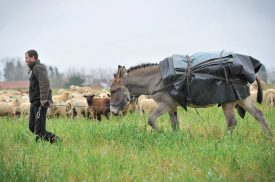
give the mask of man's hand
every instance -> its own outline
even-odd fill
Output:
[[[49,100],[40,100],[41,106],[44,107],[51,107],[51,102],[50,104]]]

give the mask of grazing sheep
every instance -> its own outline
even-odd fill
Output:
[[[253,102],[257,102],[257,92],[259,91],[255,90],[251,90],[253,91],[250,91],[250,97],[251,97]]]
[[[52,97],[54,102],[59,102],[64,101],[64,102],[71,98],[72,96],[70,92],[68,91],[66,91],[64,92],[59,95],[55,95]]]
[[[140,95],[137,100],[137,105],[138,109],[137,107],[139,113],[142,114],[143,114],[142,108],[141,105],[141,101],[145,99],[148,99],[149,96],[147,95]]]
[[[133,113],[137,111],[137,106],[138,108],[137,103],[137,99],[136,98],[132,98],[129,103],[129,104],[126,105],[122,112],[123,115],[126,115],[128,112]]]
[[[105,92],[101,92],[103,93],[99,93],[97,97],[103,98],[108,97],[110,97],[110,94]]]
[[[267,105],[271,107],[275,106],[275,89],[269,89],[265,91],[264,97],[264,101]]]
[[[89,107],[89,109],[87,110],[92,111],[93,118],[98,120],[101,121],[101,115],[104,115],[109,121],[110,105],[110,98],[106,97],[107,98],[103,98],[93,97],[96,95],[92,95],[90,96],[85,96]]]
[[[58,89],[57,94],[59,95],[63,93],[64,92],[66,92],[66,89],[60,88],[62,89]]]
[[[158,104],[152,99],[143,99],[140,103],[140,107],[142,108],[140,108],[142,111],[142,113],[146,113],[150,114],[152,112],[157,108]]]
[[[63,101],[58,103],[53,104],[50,110],[48,111],[50,116],[52,117],[67,116],[67,103]]]
[[[92,88],[88,87],[73,86],[71,86],[70,89],[71,91],[75,91],[79,93],[84,94],[84,93],[92,91]]]
[[[5,103],[10,102],[13,100],[8,96],[2,95],[4,96],[0,96],[0,102],[4,102]]]
[[[66,103],[68,104],[67,109],[67,111],[69,111],[68,115],[70,115],[73,119],[76,115],[78,119],[79,117],[83,116],[86,117],[86,107],[88,107],[87,101],[83,97],[79,98],[80,97],[76,98],[75,98],[67,101]]]
[[[17,99],[15,99],[15,100],[9,103],[4,102],[0,102],[0,116],[4,116],[9,115],[11,116],[14,115],[14,108],[19,106],[22,103]]]
[[[16,115],[25,116],[29,115],[30,107],[31,104],[28,102],[22,102],[20,105],[14,108],[14,113],[12,114]]]
[[[21,103],[28,102],[29,104],[29,96],[24,94],[23,94],[21,98],[19,99],[23,102]]]
[[[82,98],[84,96],[80,93],[76,92],[73,92],[75,91],[71,92],[71,96],[72,94],[71,99],[78,98]]]
[[[152,112],[156,109],[158,105],[154,99],[142,99],[144,100],[140,101],[140,108],[142,112],[142,113],[146,113],[150,114]]]

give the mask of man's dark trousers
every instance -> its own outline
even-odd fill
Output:
[[[30,108],[29,127],[30,131],[37,135],[36,140],[36,141],[40,139],[41,139],[52,142],[55,136],[53,133],[46,131],[46,120],[47,108],[40,105],[40,102],[32,102]]]

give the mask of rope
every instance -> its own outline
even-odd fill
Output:
[[[52,106],[66,106],[68,105],[64,105],[52,104]]]
[[[197,114],[202,121],[205,122],[205,121],[201,116],[196,108],[194,108]]]
[[[73,106],[76,107],[83,107],[96,108],[111,108],[109,107],[104,107],[90,106]],[[63,106],[64,107],[65,106],[66,108],[66,105],[62,105],[54,104],[51,106],[58,106],[56,107]]]
[[[190,88],[189,79],[192,75],[191,69],[192,65],[191,62],[192,62],[190,57],[191,56],[187,55],[186,56],[188,67],[188,71],[186,77],[187,75],[187,86],[188,96],[188,100],[192,103],[191,95],[190,92]],[[205,122],[201,116],[196,108],[194,108],[197,114],[202,121]]]
[[[91,106],[87,106],[90,108],[103,108],[103,109],[107,108],[107,109],[111,107],[103,107]]]
[[[222,50],[220,54],[220,58],[222,67],[224,71],[224,73],[226,80],[227,85],[229,83],[226,69],[222,62],[222,57],[224,50]]]
[[[188,94],[188,98],[192,103],[190,95],[190,89],[189,84],[190,86],[189,81],[190,76],[191,78],[191,69],[192,65],[191,64],[191,60],[189,56],[190,55],[186,55],[187,63],[188,63],[188,67],[187,82],[187,88]]]
[[[40,117],[41,110],[41,106],[40,106],[38,111],[36,115],[36,118],[39,119]]]

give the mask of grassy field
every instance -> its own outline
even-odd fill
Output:
[[[111,117],[110,123],[105,120],[101,123],[84,119],[73,120],[65,118],[47,119],[47,129],[59,135],[64,140],[58,144],[52,145],[46,142],[35,143],[33,134],[28,129],[28,123],[26,118],[0,118],[0,181],[132,181],[275,181],[275,140],[267,139],[261,129],[259,124],[248,114],[243,121],[238,117],[238,124],[232,135],[226,135],[226,129],[225,120],[221,109],[216,107],[205,109],[197,109],[203,119],[202,121],[193,108],[186,112],[181,108],[179,112],[180,128],[179,132],[172,132],[167,114],[158,119],[159,131],[152,131],[147,124],[147,117],[134,114],[129,114],[124,117]],[[260,106],[272,129],[275,135],[275,108]]]

